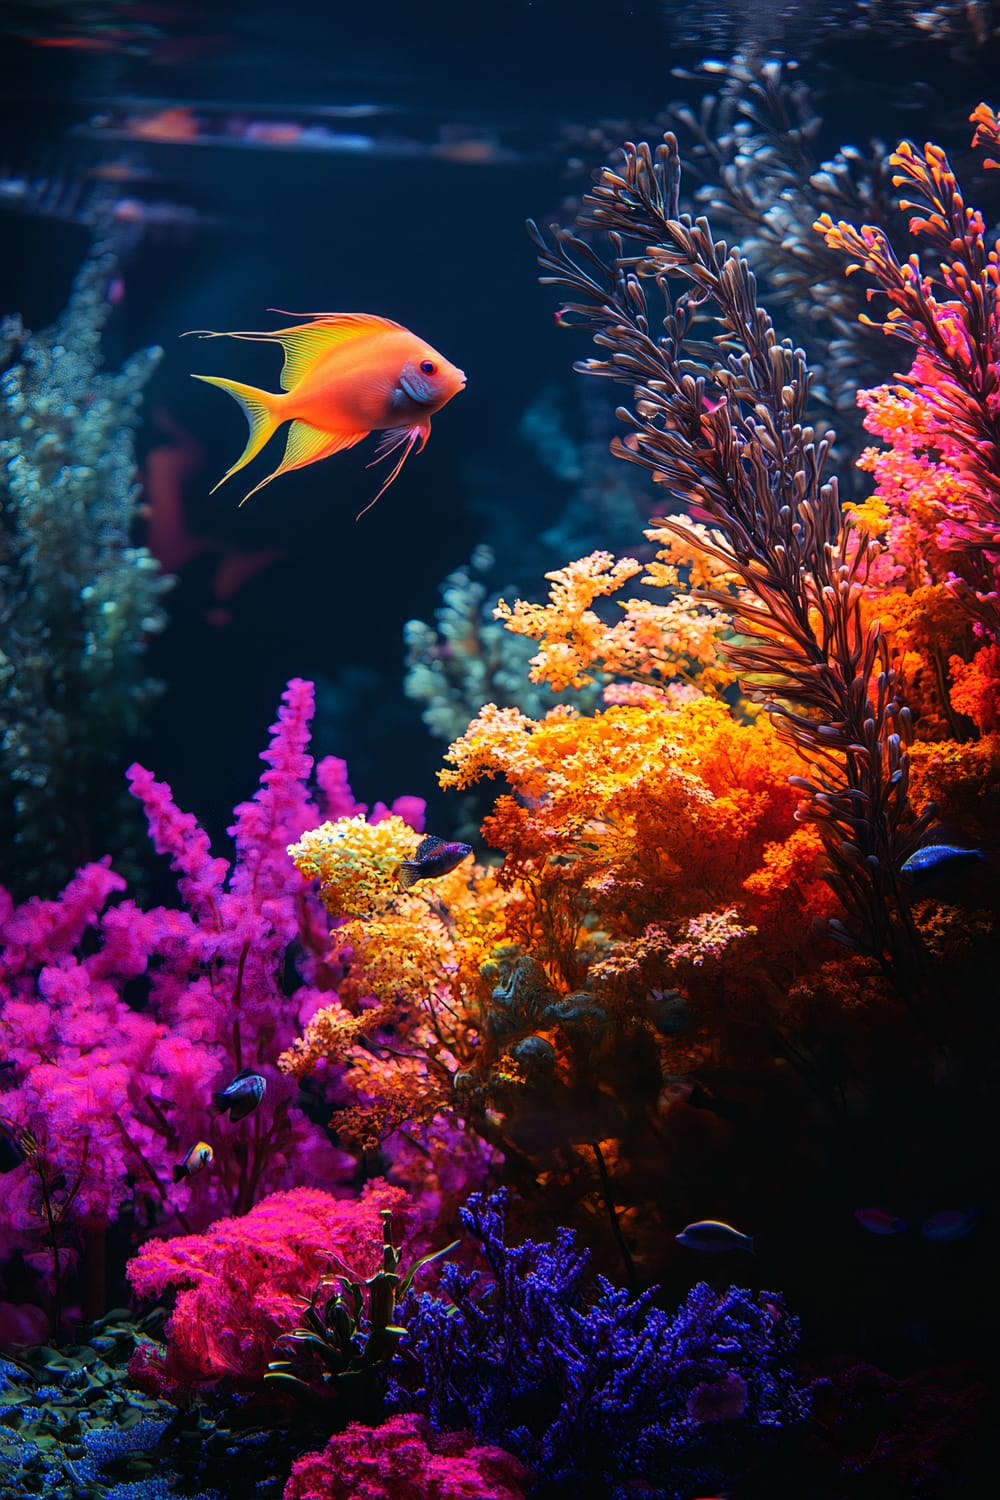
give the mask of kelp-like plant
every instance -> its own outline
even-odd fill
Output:
[[[800,815],[819,827],[828,858],[826,876],[846,908],[849,924],[834,924],[833,934],[876,956],[889,971],[911,970],[923,956],[899,874],[902,863],[918,845],[931,819],[931,809],[918,816],[909,801],[907,746],[913,733],[879,624],[862,620],[860,603],[879,545],[841,515],[836,482],[822,478],[833,434],[809,426],[806,414],[811,379],[803,351],[777,336],[769,316],[757,301],[755,279],[745,259],[714,238],[707,220],[679,213],[680,164],[676,138],[668,133],[658,149],[627,143],[620,163],[604,168],[582,204],[576,232],[554,228],[552,245],[530,224],[544,280],[569,292],[563,319],[589,329],[603,354],[575,365],[632,387],[632,406],[617,408],[630,433],[612,442],[614,454],[646,468],[713,531],[703,548],[740,581],[739,599],[705,588],[698,596],[733,612],[739,640],[725,648],[749,695],[762,702],[810,770],[793,782],[804,795]],[[665,528],[689,536],[687,520],[677,515],[662,522]],[[653,292],[663,299],[660,334],[648,301]],[[708,317],[717,325],[710,342],[699,336]],[[606,258],[595,248],[594,235],[606,235]]]

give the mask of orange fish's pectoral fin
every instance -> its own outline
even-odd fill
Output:
[[[367,430],[356,432],[329,432],[312,426],[301,420],[294,420],[290,426],[283,460],[277,469],[258,483],[239,504],[244,504],[251,496],[280,475],[306,466],[354,446],[368,435]]]
[[[378,501],[399,474],[406,460],[415,447],[417,452],[422,451],[430,432],[430,419],[411,427],[391,428],[386,430],[378,442],[375,459],[367,466],[370,467],[402,448],[402,452],[375,496],[356,516],[356,522]]]
[[[214,493],[222,484],[254,458],[262,449],[284,419],[282,415],[274,410],[274,397],[269,393],[245,384],[220,377],[201,375],[193,375],[196,379],[223,389],[235,399],[241,407],[250,425],[250,431],[244,451],[238,459],[215,485],[210,493]]]

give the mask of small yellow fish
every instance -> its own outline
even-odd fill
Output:
[[[214,1160],[214,1153],[211,1145],[199,1140],[188,1152],[181,1163],[175,1165],[173,1169],[173,1177],[175,1184],[185,1177],[190,1176],[213,1164]]]

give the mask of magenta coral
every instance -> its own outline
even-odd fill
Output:
[[[2,1105],[9,1130],[31,1130],[39,1149],[4,1180],[0,1235],[5,1250],[35,1251],[43,1237],[55,1268],[55,1237],[65,1258],[81,1239],[91,1242],[91,1261],[100,1255],[100,1235],[127,1204],[139,1223],[200,1228],[222,1213],[245,1212],[265,1193],[303,1182],[329,1186],[354,1165],[331,1147],[327,1133],[293,1106],[295,1087],[274,1065],[305,1017],[328,1000],[339,975],[325,961],[329,919],[286,853],[287,845],[317,821],[355,811],[343,764],[330,758],[317,768],[318,806],[310,797],[309,721],[313,710],[313,685],[295,678],[288,685],[263,759],[267,765],[255,796],[234,810],[234,860],[215,856],[197,819],[177,807],[167,786],[137,764],[128,771],[132,790],[144,805],[155,847],[171,859],[185,906],[144,910],[122,897],[125,882],[104,861],[83,867],[57,900],[14,904],[0,889],[0,1056],[13,1065]],[[238,1125],[210,1113],[211,1095],[243,1068],[254,1068],[268,1080],[263,1104]],[[212,1144],[216,1157],[212,1169],[174,1184],[172,1168],[199,1138]],[[148,999],[140,1010],[129,1004],[126,985],[148,978]],[[423,805],[406,798],[406,811],[419,822]]]
[[[284,1492],[284,1500],[523,1500],[532,1475],[513,1455],[497,1447],[479,1444],[470,1433],[436,1434],[423,1418],[399,1415],[377,1428],[354,1424],[332,1438],[323,1452],[308,1454],[296,1461]]]
[[[348,1268],[363,1280],[381,1267],[382,1210],[391,1210],[405,1230],[409,1203],[404,1190],[381,1183],[369,1187],[360,1199],[337,1199],[319,1190],[299,1188],[269,1196],[245,1216],[219,1220],[203,1234],[147,1242],[128,1268],[128,1278],[139,1297],[159,1297],[171,1286],[178,1294],[168,1328],[167,1358],[158,1364],[147,1349],[132,1373],[138,1382],[187,1388],[226,1377],[241,1383],[259,1382],[276,1353],[276,1339],[302,1322],[302,1299],[308,1300],[320,1276]]]

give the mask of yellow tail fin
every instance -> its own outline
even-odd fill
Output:
[[[250,425],[250,431],[246,447],[238,460],[221,478],[210,493],[214,493],[222,484],[254,458],[262,449],[279,426],[286,418],[274,408],[282,398],[265,391],[225,378],[195,374],[194,378],[223,389],[239,403]]]

